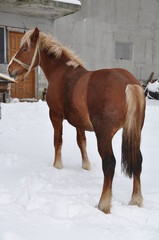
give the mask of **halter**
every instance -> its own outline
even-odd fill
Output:
[[[21,65],[21,66],[27,70],[27,71],[24,76],[23,80],[25,80],[25,79],[29,74],[35,62],[35,60],[38,52],[39,56],[39,64],[40,62],[39,44],[39,41],[37,40],[36,46],[35,48],[33,57],[30,65],[29,65],[25,63],[24,63],[18,59],[16,57],[17,51],[13,57],[12,56],[11,62],[14,61]]]

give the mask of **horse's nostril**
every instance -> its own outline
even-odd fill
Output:
[[[9,76],[13,78],[16,78],[17,74],[18,76],[18,71],[17,71],[13,73],[12,74],[10,70],[8,70]]]
[[[9,69],[8,72],[10,77],[11,77],[11,73]]]

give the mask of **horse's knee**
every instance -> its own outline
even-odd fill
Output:
[[[58,148],[59,147],[62,145],[62,134],[58,132],[59,133],[54,133],[54,146]]]
[[[83,145],[86,146],[86,139],[84,131],[77,130],[77,142],[79,147],[81,148]]]

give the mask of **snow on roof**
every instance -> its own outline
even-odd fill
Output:
[[[4,74],[0,73],[0,79],[3,79],[14,82],[16,81],[12,78]]]
[[[71,4],[81,5],[81,2],[78,0],[52,0],[55,1],[66,3]]]

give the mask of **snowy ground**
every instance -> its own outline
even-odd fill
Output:
[[[113,187],[112,214],[106,215],[100,211],[95,207],[98,203],[102,189],[103,177],[101,167],[101,161],[98,155],[96,144],[96,139],[94,133],[87,133],[87,148],[92,167],[90,172],[81,169],[81,158],[79,150],[76,143],[76,136],[75,129],[66,122],[64,122],[64,134],[63,157],[64,169],[60,170],[52,168],[53,158],[53,130],[48,115],[48,109],[45,102],[31,103],[18,103],[2,104],[2,120],[0,120],[0,240],[91,240],[142,240],[159,240],[159,138],[159,102],[152,100],[147,102],[146,118],[142,138],[142,150],[144,159],[142,177],[142,189],[144,200],[144,207],[140,208],[133,206],[128,206],[132,190],[132,181],[122,175],[120,165],[121,131],[116,134],[113,143],[117,163]]]

